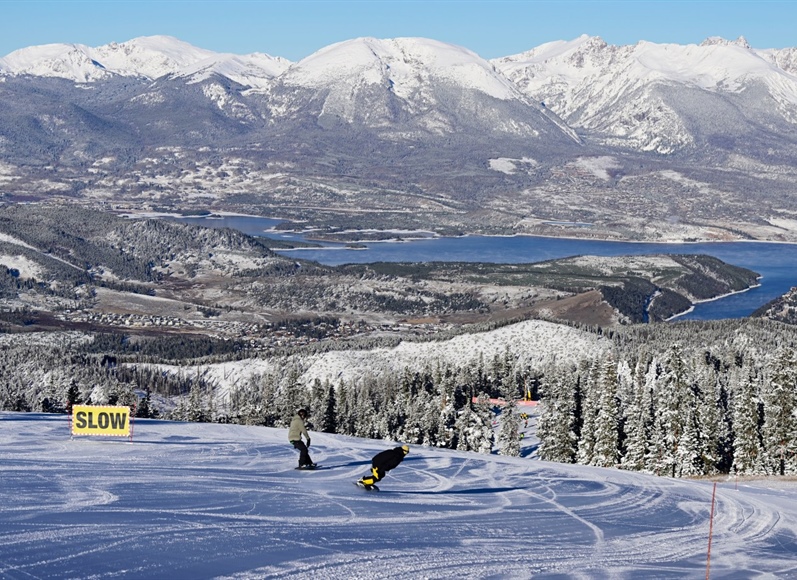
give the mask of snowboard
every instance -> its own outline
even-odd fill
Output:
[[[310,471],[318,469],[322,468],[321,467],[321,466],[317,464],[313,466],[299,466],[294,468],[297,470],[303,470]]]
[[[380,491],[378,487],[375,485],[371,485],[370,489],[365,487],[365,486],[358,481],[353,483],[359,488],[368,491]]]

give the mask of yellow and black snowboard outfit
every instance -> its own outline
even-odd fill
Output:
[[[372,489],[375,485],[375,483],[383,479],[387,472],[396,467],[402,462],[405,456],[409,451],[408,445],[403,446],[380,452],[372,458],[372,466],[370,474],[363,476],[357,483],[368,489]]]

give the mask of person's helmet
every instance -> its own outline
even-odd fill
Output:
[[[408,445],[404,445],[400,448],[404,451],[403,452],[405,455],[409,453],[409,447]]]
[[[300,408],[299,410],[298,408],[297,414],[302,418],[304,418],[308,416],[308,413],[306,409],[302,408]]]

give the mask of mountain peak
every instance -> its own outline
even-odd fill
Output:
[[[197,82],[216,74],[226,77],[244,86],[261,89],[266,88],[272,79],[286,70],[292,63],[286,59],[279,57],[272,57],[264,53],[254,53],[242,56],[230,54],[215,54],[198,62],[185,67],[179,72],[178,76],[189,77],[192,81]]]
[[[502,100],[515,97],[518,93],[510,83],[495,71],[493,66],[475,53],[463,47],[431,39],[411,37],[384,39],[363,37],[338,43],[326,47],[300,61],[286,72],[286,84],[310,87],[352,83],[360,85],[386,85],[397,94],[413,90],[426,79],[434,77],[465,86]]]
[[[92,48],[79,44],[55,43],[24,48],[8,54],[3,60],[7,72],[13,74],[68,78],[77,82],[86,82],[106,78],[112,74],[92,56]]]
[[[78,82],[90,82],[105,79],[114,75],[127,76],[141,76],[153,79],[168,74],[178,72],[184,67],[192,65],[213,55],[212,51],[201,49],[170,36],[141,37],[122,43],[114,42],[94,48],[79,44],[51,44],[28,47],[12,52],[3,59],[4,70],[10,74],[66,78]]]
[[[596,51],[607,48],[608,44],[599,36],[591,36],[583,34],[572,40],[567,41],[563,40],[549,42],[538,46],[528,51],[492,60],[492,62],[503,64],[514,63],[519,63],[540,62],[566,54],[572,54],[578,52],[589,51]]]
[[[744,36],[739,36],[736,40],[732,41],[716,36],[705,39],[700,45],[701,47],[714,46],[738,46],[747,49],[751,49],[751,47]]]
[[[731,41],[717,37],[708,38],[700,45],[663,44],[641,41],[631,46],[609,46],[600,39],[582,36],[571,42],[549,43],[525,54],[492,62],[532,100],[543,102],[568,124],[577,129],[602,133],[608,143],[621,142],[637,149],[668,154],[694,144],[694,119],[688,122],[682,104],[670,97],[662,87],[682,87],[690,99],[704,99],[719,107],[732,95],[741,95],[748,87],[771,87],[786,114],[791,118],[791,103],[797,102],[797,82],[787,74],[797,60],[785,51],[754,51],[744,37]]]
[[[171,36],[158,35],[156,36],[139,37],[123,43],[112,43],[93,49],[96,59],[104,64],[106,68],[120,74],[128,76],[144,76],[152,79],[178,72],[183,68],[193,65],[214,55],[212,51],[201,49]]]

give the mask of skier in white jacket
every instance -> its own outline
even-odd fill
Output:
[[[308,415],[307,409],[299,409],[291,421],[288,433],[288,441],[300,452],[299,461],[299,468],[312,468],[316,467],[309,454],[308,450],[311,440],[304,422]],[[302,438],[303,436],[306,440],[306,445]]]

